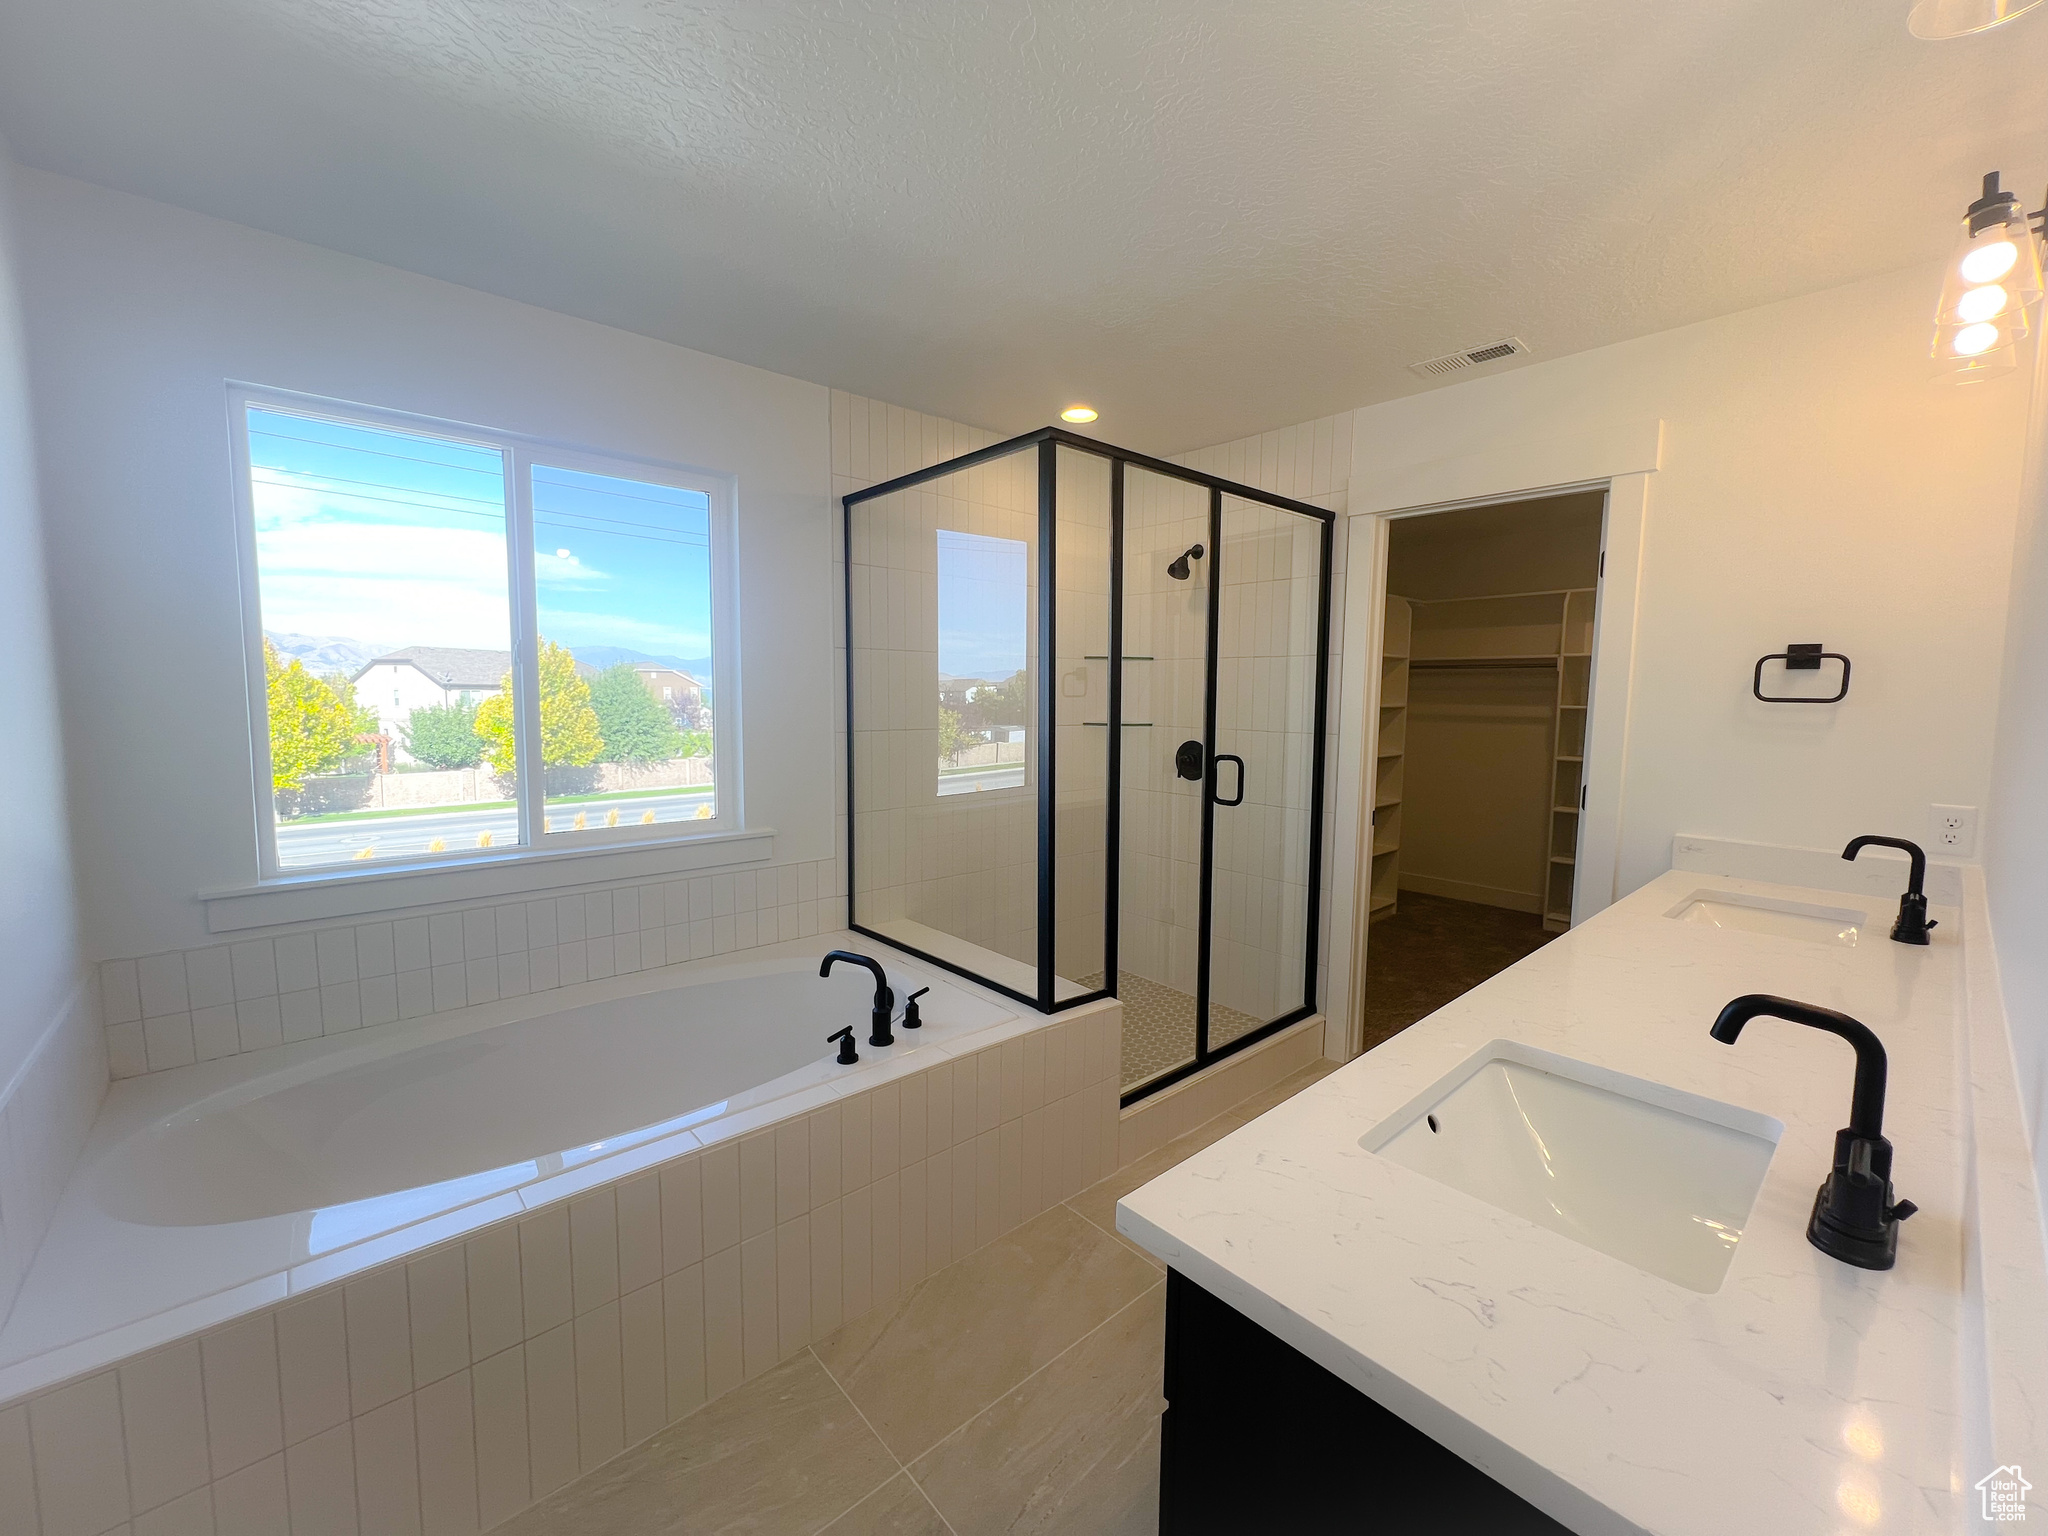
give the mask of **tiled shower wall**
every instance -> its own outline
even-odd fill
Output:
[[[100,965],[100,1006],[110,1071],[118,1078],[454,1009],[812,935],[844,926],[844,891],[835,859],[657,881],[623,882],[558,896],[476,903],[391,919],[331,924]]]
[[[496,1523],[1110,1172],[1116,1166],[1118,1011],[1099,1007],[704,1150],[137,1357],[0,1410],[0,1529],[8,1536],[224,1536],[290,1532],[338,1536],[469,1536]]]

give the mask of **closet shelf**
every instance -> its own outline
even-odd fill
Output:
[[[1460,668],[1554,668],[1560,658],[1554,653],[1539,654],[1462,657],[1416,657],[1409,662],[1412,669],[1425,670]]]
[[[1575,864],[1575,859],[1573,856],[1561,855],[1553,855],[1549,861],[1553,864],[1565,865],[1569,866]]]
[[[1151,728],[1155,722],[1143,721],[1125,721],[1121,723],[1127,728]],[[1108,722],[1087,720],[1080,723],[1086,726],[1107,728]]]
[[[1553,812],[1560,813],[1578,814],[1581,808],[1575,805],[1553,805]]]
[[[1584,758],[1580,755],[1559,754],[1556,760],[1564,762],[1583,762]]]

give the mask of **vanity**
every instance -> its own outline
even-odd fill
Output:
[[[1680,869],[1662,876],[1514,967],[1122,1199],[1117,1227],[1169,1267],[1161,1532],[1667,1533],[1671,1536],[1953,1532],[1972,1507],[1965,1472],[2002,1431],[1970,1406],[1984,1395],[1983,1294],[1964,1273],[1974,1214],[1965,922],[1947,908],[1929,946],[1889,942],[1898,897],[1770,885]],[[1898,1194],[1917,1205],[1888,1271],[1851,1267],[1808,1244],[1807,1221],[1848,1111],[1857,1055],[1833,1035],[1761,1017],[1732,1049],[1708,1035],[1724,1004],[1751,992],[1799,999],[1861,1019],[1891,1056],[1886,1117]]]

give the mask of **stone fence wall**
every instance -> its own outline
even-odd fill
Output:
[[[514,800],[513,784],[482,767],[461,770],[317,775],[307,779],[303,789],[290,798],[288,814],[299,816],[355,811],[463,805]],[[550,795],[601,793],[671,787],[704,787],[713,783],[713,759],[694,756],[641,765],[601,764],[586,768],[550,769],[546,775]]]

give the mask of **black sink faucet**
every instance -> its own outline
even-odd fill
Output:
[[[1927,859],[1922,849],[1911,841],[1886,836],[1866,835],[1852,839],[1841,854],[1844,860],[1853,861],[1864,847],[1883,846],[1905,851],[1910,857],[1909,885],[1900,902],[1900,910],[1890,935],[1892,941],[1925,946],[1930,943],[1928,931],[1938,924],[1927,919],[1927,897],[1922,893]]]
[[[893,1044],[891,1025],[894,1006],[894,995],[882,965],[870,957],[847,951],[835,950],[824,956],[818,976],[825,977],[829,975],[835,962],[843,962],[867,968],[875,977],[875,989],[872,1001],[870,1046],[885,1047]]]
[[[1894,1267],[1898,1225],[1917,1209],[1911,1201],[1893,1201],[1890,1180],[1893,1148],[1881,1132],[1888,1065],[1885,1050],[1875,1034],[1860,1022],[1838,1011],[1763,994],[1750,994],[1733,999],[1721,1011],[1710,1031],[1713,1039],[1733,1046],[1747,1021],[1760,1016],[1776,1017],[1835,1034],[1850,1042],[1857,1057],[1850,1124],[1836,1133],[1832,1170],[1817,1191],[1807,1230],[1808,1240],[1824,1253],[1857,1267],[1878,1270]]]

